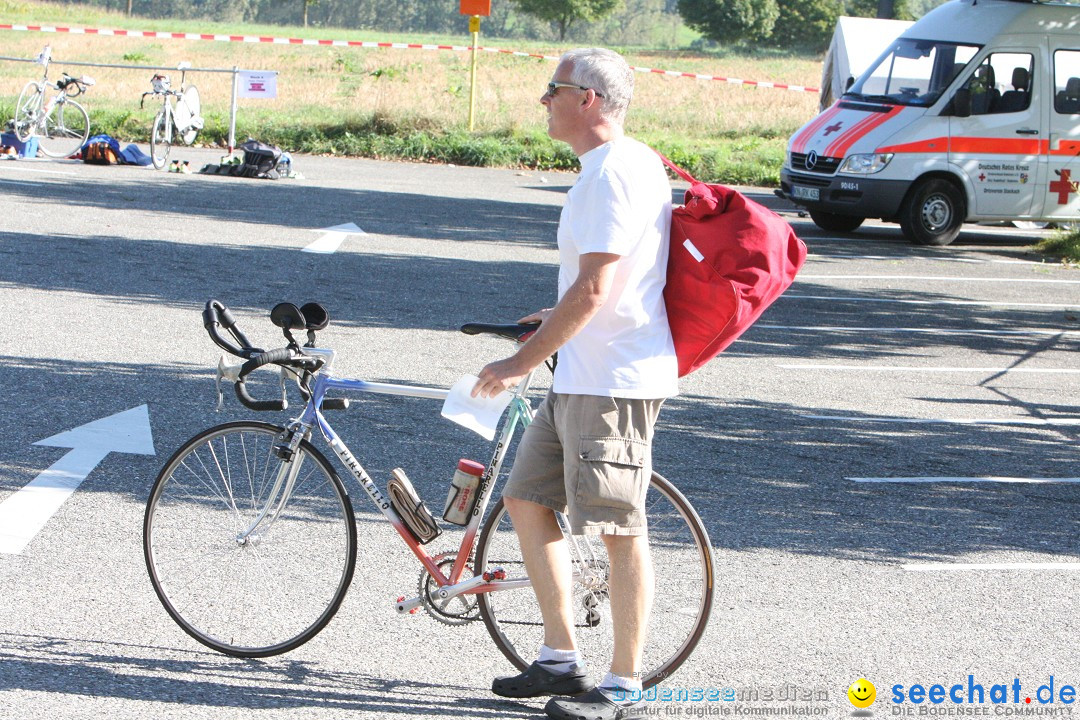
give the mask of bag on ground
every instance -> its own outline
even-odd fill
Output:
[[[806,247],[788,223],[775,213],[728,186],[701,183],[661,154],[665,164],[692,186],[685,193],[684,206],[673,208],[672,215],[669,259],[664,297],[681,377],[699,368],[735,341],[791,283],[805,260]]]
[[[278,179],[280,175],[277,168],[282,156],[282,152],[280,148],[253,140],[249,140],[238,147],[244,152],[243,162],[238,168],[235,174],[241,177],[272,179]]]
[[[119,143],[109,135],[102,134],[93,136],[87,139],[81,149],[81,158],[86,163],[108,165],[123,163]]]

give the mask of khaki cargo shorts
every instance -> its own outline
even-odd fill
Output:
[[[649,400],[562,394],[549,392],[523,436],[503,495],[543,505],[555,511],[568,513],[573,534],[644,535],[647,529],[644,508],[645,498],[652,470],[651,449],[653,430],[663,399]]]

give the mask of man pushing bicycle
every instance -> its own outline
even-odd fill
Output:
[[[548,112],[548,135],[571,145],[583,168],[563,207],[558,230],[560,261],[557,305],[524,317],[520,322],[542,322],[538,330],[513,356],[485,365],[472,394],[489,397],[511,387],[558,350],[559,357],[552,388],[523,436],[503,495],[544,620],[544,641],[537,660],[522,674],[493,681],[492,692],[504,697],[525,698],[553,695],[545,708],[551,718],[627,718],[635,706],[626,698],[640,695],[643,647],[655,588],[643,506],[651,472],[651,446],[655,422],[664,399],[677,394],[677,363],[663,300],[670,228],[671,190],[660,158],[646,146],[624,135],[623,122],[633,91],[633,71],[619,54],[600,48],[572,50],[563,55],[540,101]],[[590,676],[575,642],[572,617],[570,555],[554,512],[567,512],[573,534],[601,535],[609,556],[614,646],[609,670],[598,686]]]

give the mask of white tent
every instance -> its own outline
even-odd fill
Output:
[[[824,62],[820,94],[820,109],[824,110],[833,104],[848,87],[849,78],[855,79],[877,59],[890,43],[914,23],[910,21],[841,16],[838,20],[834,34]]]

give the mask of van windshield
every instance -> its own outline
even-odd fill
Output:
[[[849,100],[863,100],[909,106],[930,106],[936,101],[979,50],[979,46],[935,41],[900,38],[864,73],[842,97]]]

